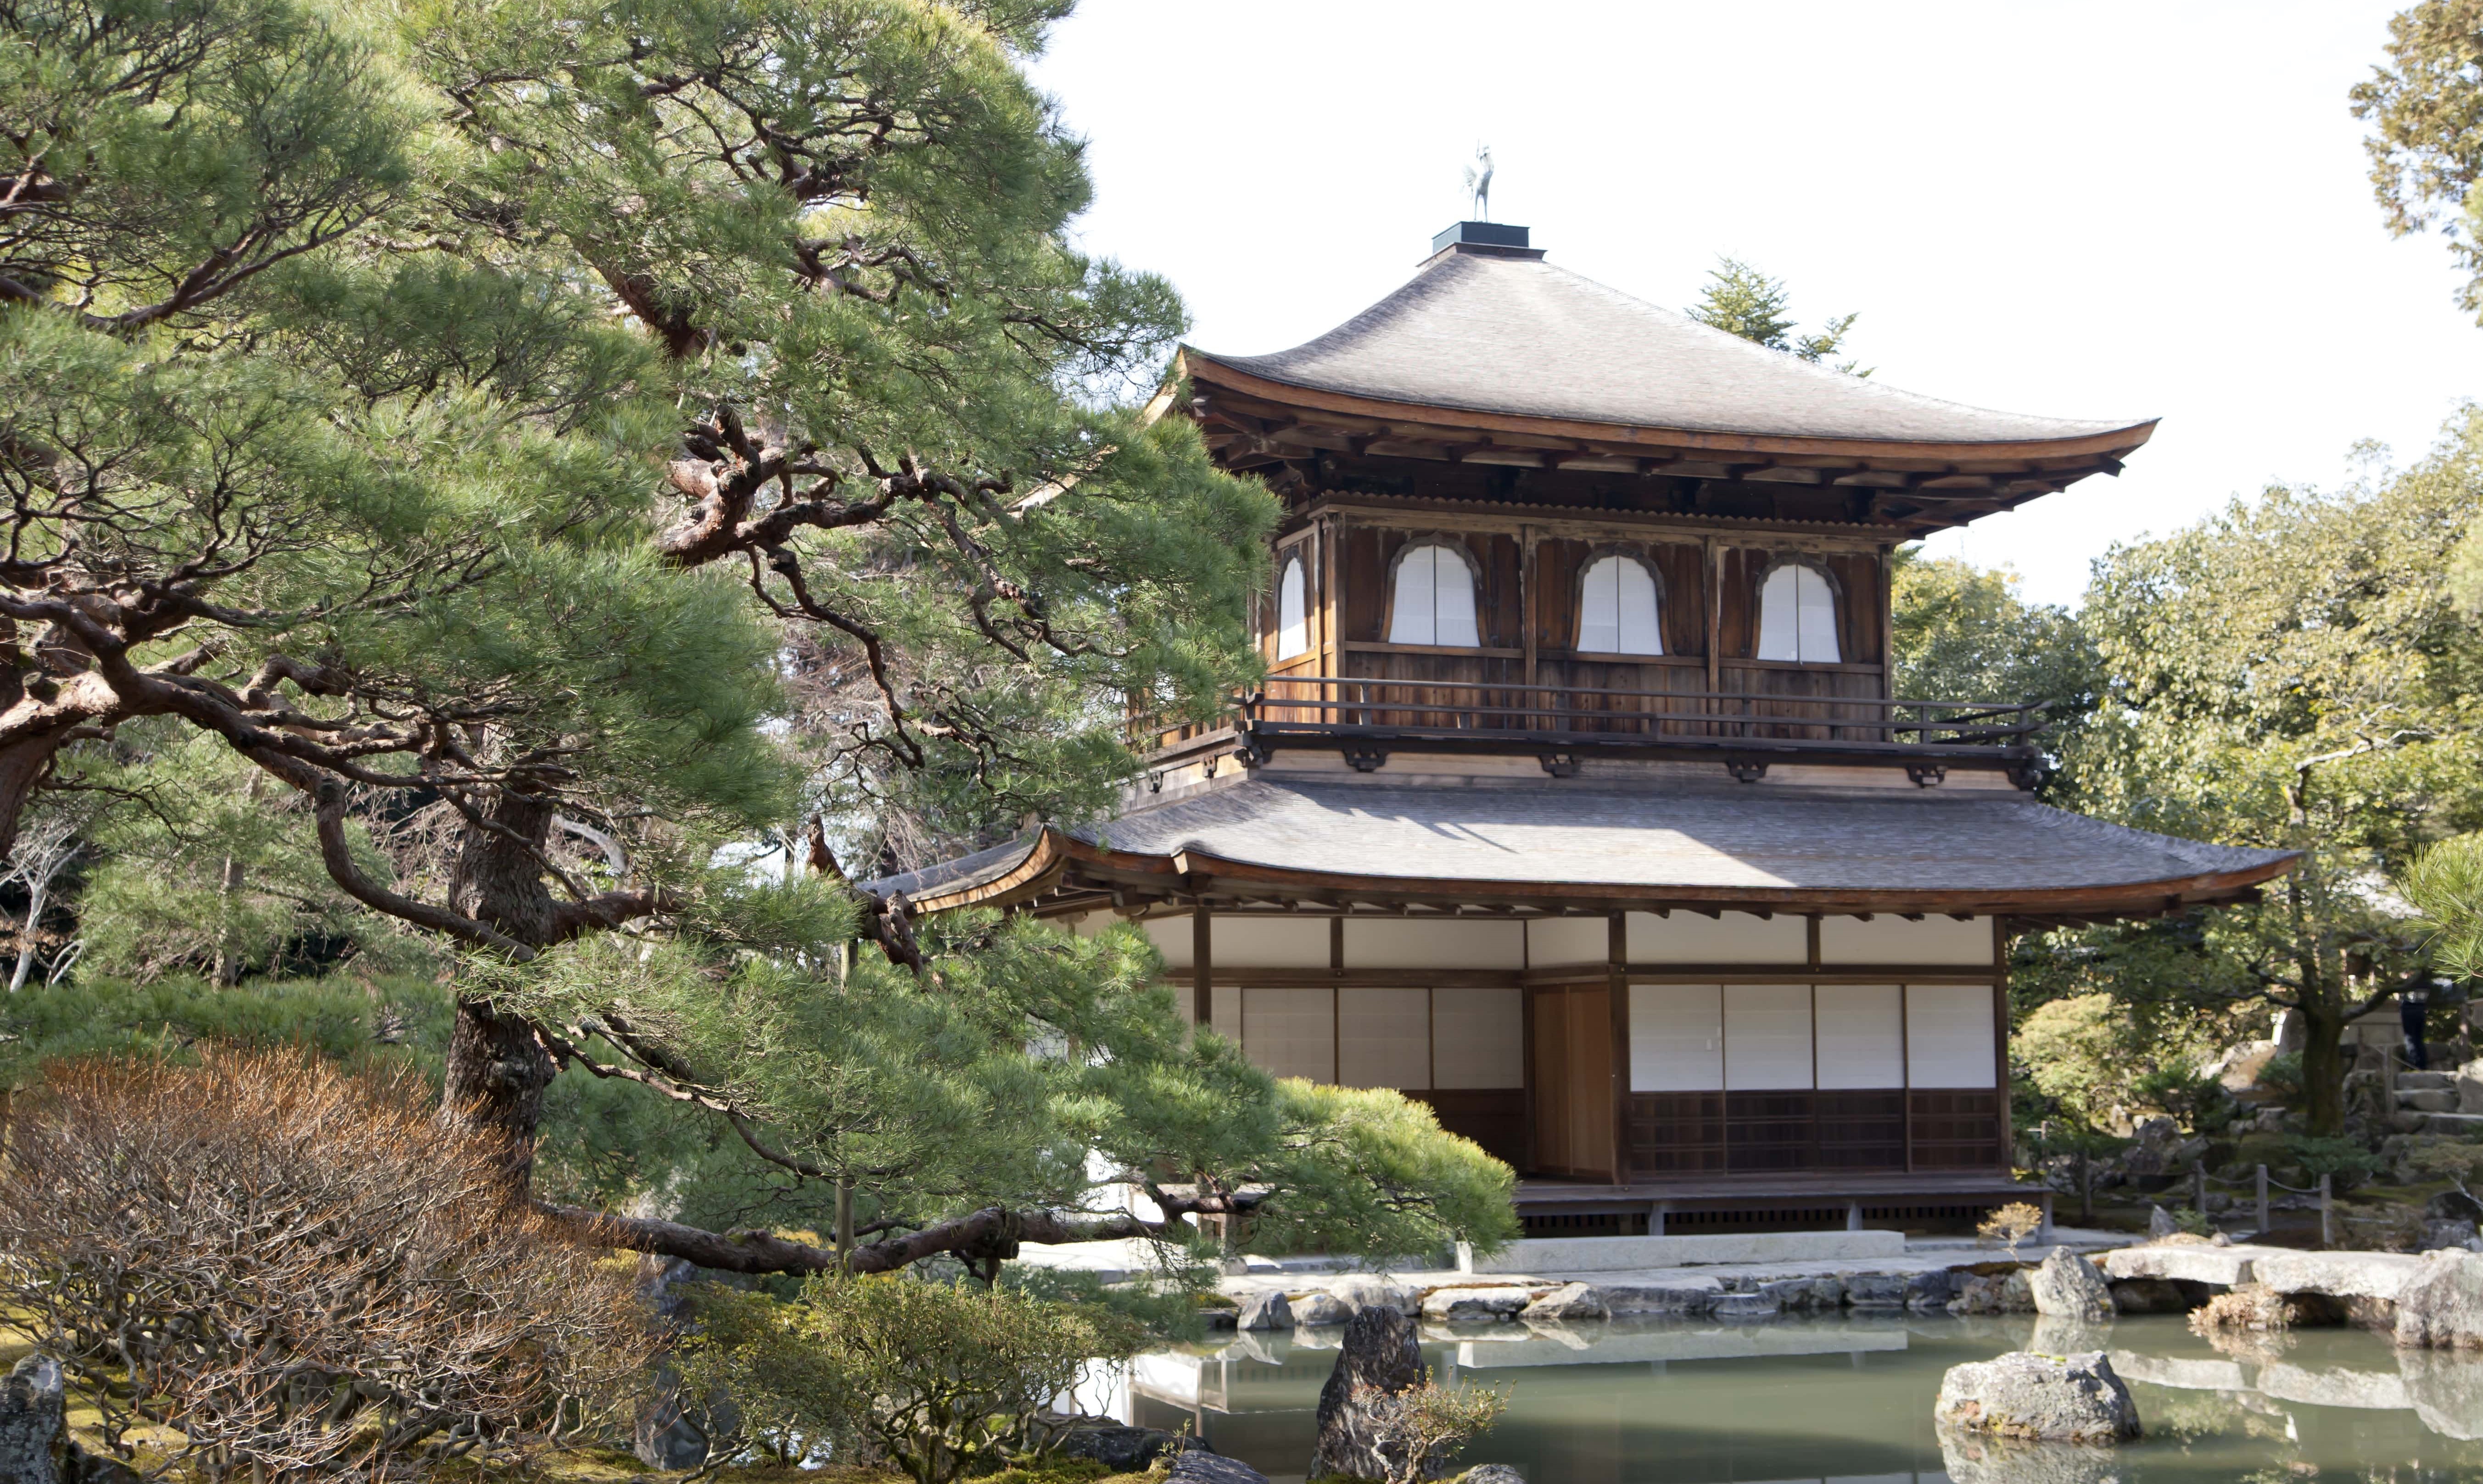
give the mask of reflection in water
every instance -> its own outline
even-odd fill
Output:
[[[1506,1386],[1512,1399],[1501,1426],[1466,1461],[1511,1463],[1534,1484],[1765,1484],[1800,1480],[1856,1484],[2155,1484],[2325,1478],[2412,1484],[2483,1477],[2483,1358],[2396,1352],[2385,1337],[2350,1330],[2298,1331],[2290,1344],[2225,1353],[2189,1334],[2178,1316],[2137,1316],[2103,1327],[2062,1327],[2029,1318],[1919,1316],[1890,1313],[1738,1324],[1671,1320],[1427,1332],[1426,1353],[1438,1372]],[[1248,1461],[1281,1484],[1302,1479],[1309,1464],[1318,1393],[1334,1362],[1334,1334],[1297,1339],[1263,1335],[1140,1357],[1115,1391],[1114,1409],[1142,1425],[1194,1428],[1217,1450]],[[2116,1450],[1942,1440],[1931,1423],[1933,1401],[1947,1367],[2017,1348],[2106,1348],[2136,1398],[2149,1437]]]

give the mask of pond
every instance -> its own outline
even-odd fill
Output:
[[[1930,1417],[1946,1368],[2030,1345],[2035,1320],[1889,1314],[1734,1324],[1706,1320],[1619,1320],[1542,1332],[1506,1324],[1452,1334],[1427,1327],[1426,1353],[1437,1374],[1507,1389],[1510,1404],[1500,1425],[1464,1461],[1510,1463],[1533,1484],[1695,1484],[1805,1480],[1879,1484],[2118,1478],[2123,1484],[2254,1480],[2348,1479],[2394,1484],[2483,1478],[2483,1359],[2396,1351],[2384,1335],[2318,1329],[2225,1352],[2190,1334],[2178,1316],[2128,1317],[2112,1325],[2108,1344],[2146,1422],[2149,1437],[2111,1455],[2019,1460],[2002,1468],[1945,1457]],[[1188,1425],[1218,1451],[1248,1461],[1278,1484],[1299,1484],[1309,1465],[1318,1394],[1334,1363],[1335,1331],[1301,1338],[1253,1335],[1141,1356],[1114,1390],[1129,1420],[1164,1429]]]

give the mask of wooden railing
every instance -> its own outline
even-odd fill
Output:
[[[1510,733],[1548,739],[1806,740],[1882,746],[2022,746],[2045,726],[2044,704],[1797,695],[1737,691],[1657,692],[1489,682],[1289,675],[1242,699],[1237,708],[1242,727],[1277,732],[1302,730]]]

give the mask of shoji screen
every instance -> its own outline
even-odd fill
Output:
[[[1810,1089],[1813,1084],[1811,1005],[1811,986],[1805,985],[1736,985],[1723,991],[1724,1086],[1730,1091]]]
[[[1275,1076],[1299,1077],[1322,1083],[1334,1081],[1336,1073],[1335,1011],[1334,991],[1324,988],[1247,988],[1241,991],[1243,1048],[1250,1061]]]
[[[1990,1088],[1997,1085],[1992,988],[1983,985],[1910,985],[1906,988],[1909,1081],[1915,1088]]]
[[[1815,989],[1818,1085],[1822,1089],[1899,1088],[1905,1085],[1905,1044],[1901,987],[1892,985],[1821,985]]]
[[[1431,1086],[1429,1006],[1430,992],[1424,989],[1345,987],[1337,990],[1338,1080],[1344,1086],[1427,1089]]]
[[[1634,1092],[1717,1091],[1724,1087],[1722,988],[1715,985],[1634,985],[1630,987],[1630,1089]]]
[[[1522,992],[1515,988],[1482,987],[1443,988],[1432,990],[1432,1087],[1443,1090],[1512,1089],[1524,1085],[1524,1043]]]

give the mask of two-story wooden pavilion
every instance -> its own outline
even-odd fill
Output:
[[[1189,406],[1226,467],[1260,474],[1287,507],[1258,627],[1270,679],[1218,729],[1166,734],[1121,815],[1098,829],[1042,829],[1005,846],[872,886],[924,910],[1001,904],[1094,926],[1136,917],[1171,965],[1191,1012],[1274,1073],[1402,1090],[1525,1174],[1523,1212],[1535,1230],[1635,1232],[1828,1217],[1905,1225],[2010,1199],[2004,950],[2013,930],[2235,901],[2289,866],[2291,856],[2143,834],[2037,803],[2039,709],[2028,701],[1900,700],[1890,690],[1891,572],[1898,544],[2118,469],[2154,424],[2071,421],[1982,411],[1835,373],[1642,303],[1547,263],[1521,227],[1465,222],[1443,232],[1412,280],[1342,327],[1294,350],[1251,358],[1184,350]]]

